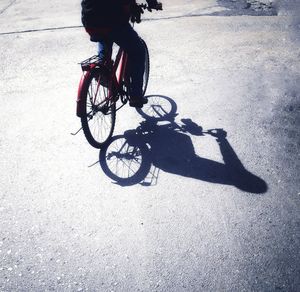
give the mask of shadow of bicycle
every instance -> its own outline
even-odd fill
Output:
[[[105,148],[101,149],[99,158],[100,164],[105,174],[115,182],[122,186],[128,186],[136,184],[141,184],[145,186],[156,185],[160,170],[182,176],[219,184],[231,185],[236,187],[245,192],[258,193],[263,193],[267,191],[267,185],[264,180],[249,172],[243,165],[227,139],[227,133],[222,129],[213,129],[205,131],[190,119],[181,119],[180,123],[175,122],[175,117],[178,116],[176,103],[169,97],[158,95],[148,96],[149,103],[141,109],[137,110],[141,116],[145,119],[138,128],[126,131],[123,135],[115,136]],[[215,138],[219,146],[223,159],[224,163],[219,162],[200,157],[196,154],[192,141],[191,136],[197,136],[199,137],[209,135]]]

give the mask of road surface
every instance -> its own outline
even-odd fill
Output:
[[[121,183],[106,175],[99,161],[100,152],[87,144],[82,131],[76,137],[69,134],[80,128],[80,120],[75,116],[77,88],[81,73],[77,63],[95,53],[95,45],[89,42],[80,22],[80,1],[1,0],[0,5],[1,79],[0,160],[0,291],[296,291],[300,289],[299,264],[299,211],[300,195],[299,172],[300,78],[298,21],[291,6],[282,1],[278,7],[260,9],[252,5],[242,6],[245,2],[164,0],[165,11],[144,15],[145,21],[135,27],[148,44],[151,57],[151,75],[147,94],[161,106],[160,110],[170,113],[164,121],[155,122],[127,106],[118,113],[115,135],[144,145],[145,172],[138,181],[126,180]],[[136,130],[139,126],[144,135],[139,137]]]

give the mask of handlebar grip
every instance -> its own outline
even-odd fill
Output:
[[[152,9],[159,11],[159,10],[163,10],[162,7],[162,3],[158,2],[156,6],[147,6],[147,10],[151,12],[152,12]]]

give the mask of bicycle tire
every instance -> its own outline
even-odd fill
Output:
[[[144,40],[142,38],[141,41],[143,45],[145,52],[145,70],[143,76],[143,84],[142,89],[143,95],[144,97],[147,89],[149,79],[150,71],[150,62],[149,51],[147,46]]]
[[[111,92],[110,85],[102,86],[101,81],[106,79],[106,83],[111,83],[107,77],[103,75],[99,69],[94,69],[87,73],[85,80],[83,82],[82,91],[83,113],[81,120],[82,128],[85,136],[90,145],[98,149],[104,146],[111,138],[114,130],[116,117],[116,104],[108,97]]]

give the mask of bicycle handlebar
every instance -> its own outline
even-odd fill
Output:
[[[149,5],[145,4],[138,4],[138,6],[140,6],[143,10],[147,10],[146,9],[150,12],[152,12],[152,9],[159,11],[157,10],[163,10],[162,7],[162,3],[158,2],[156,6],[157,7],[150,7]]]
[[[157,7],[150,7],[149,5],[145,4],[137,4],[132,7],[131,18],[132,23],[140,23],[141,21],[141,14],[145,13],[144,12],[144,10],[149,10],[147,11],[152,12],[153,9],[159,11],[157,10],[162,10],[162,3],[157,2],[159,3],[155,6]]]

